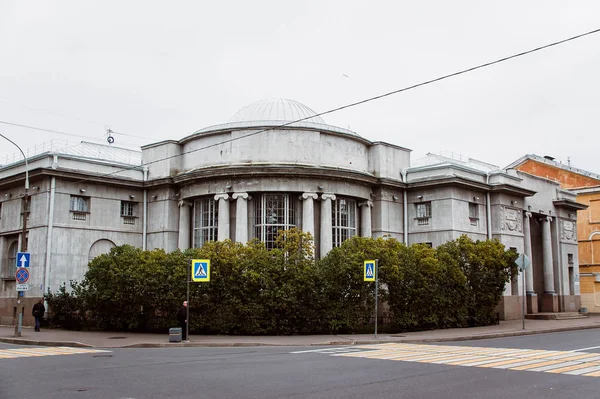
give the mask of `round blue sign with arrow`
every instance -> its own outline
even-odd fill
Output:
[[[16,272],[16,279],[19,284],[23,284],[27,282],[29,279],[29,272],[27,269],[23,268],[19,268]]]

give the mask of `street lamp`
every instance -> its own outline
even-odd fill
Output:
[[[8,141],[17,147],[23,156],[25,163],[25,190],[23,202],[23,225],[21,241],[21,252],[26,252],[27,248],[26,232],[27,228],[28,199],[29,182],[28,171],[28,163],[27,158],[21,148],[14,142],[5,136],[0,133],[0,136]],[[17,303],[18,320],[15,326],[15,336],[20,338],[22,330],[23,305],[20,304],[21,300],[18,298]]]

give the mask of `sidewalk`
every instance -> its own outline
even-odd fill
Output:
[[[245,346],[289,346],[346,345],[396,342],[394,343],[442,342],[504,337],[596,328],[600,328],[600,316],[592,316],[587,318],[566,320],[525,320],[525,330],[522,330],[522,320],[501,321],[499,325],[470,328],[462,328],[393,334],[381,334],[375,339],[373,334],[282,336],[252,336],[192,335],[189,342],[169,343],[169,334],[158,334],[106,332],[70,331],[58,329],[47,329],[37,332],[30,328],[23,328],[21,338],[14,338],[14,326],[0,326],[0,342],[25,345],[66,346],[105,348],[140,348],[163,347],[222,347]]]

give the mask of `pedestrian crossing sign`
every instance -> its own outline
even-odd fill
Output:
[[[367,260],[365,261],[364,262],[364,281],[375,281],[375,270],[376,264],[375,260]]]
[[[195,282],[210,282],[210,260],[206,259],[194,259],[191,266],[192,268],[192,280]]]

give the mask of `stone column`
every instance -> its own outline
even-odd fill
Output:
[[[191,218],[191,211],[192,203],[181,199],[178,203],[179,211],[179,223],[178,246],[179,249],[184,250],[190,248],[190,240]]]
[[[558,312],[558,298],[555,292],[554,287],[553,256],[552,258],[551,224],[552,218],[549,216],[541,219],[542,225],[542,236],[543,258],[544,290],[542,301],[542,312]]]
[[[232,197],[236,202],[236,230],[235,241],[241,243],[246,244],[248,241],[248,201],[250,197],[247,193],[234,193]]]
[[[336,196],[332,194],[323,194],[321,197],[323,201],[321,205],[321,209],[320,238],[320,257],[323,258],[331,250],[333,246],[332,237],[332,205],[331,201],[336,199]]]
[[[524,237],[524,252],[529,258],[532,264],[525,270],[527,303],[527,313],[529,314],[538,313],[538,307],[537,296],[534,290],[533,260],[532,255],[531,235],[530,220],[532,216],[532,212],[525,212],[524,225],[523,229]]]
[[[230,238],[230,212],[228,200],[230,196],[227,194],[218,194],[214,196],[214,200],[218,202],[218,241],[223,241]]]
[[[314,239],[315,235],[314,216],[314,200],[318,200],[318,194],[314,193],[303,193],[300,198],[303,202],[302,225],[302,231],[306,233],[310,233]]]
[[[361,210],[361,231],[360,233],[362,237],[372,237],[372,232],[371,219],[372,221],[371,209],[373,206],[373,201],[366,201],[358,204]]]

